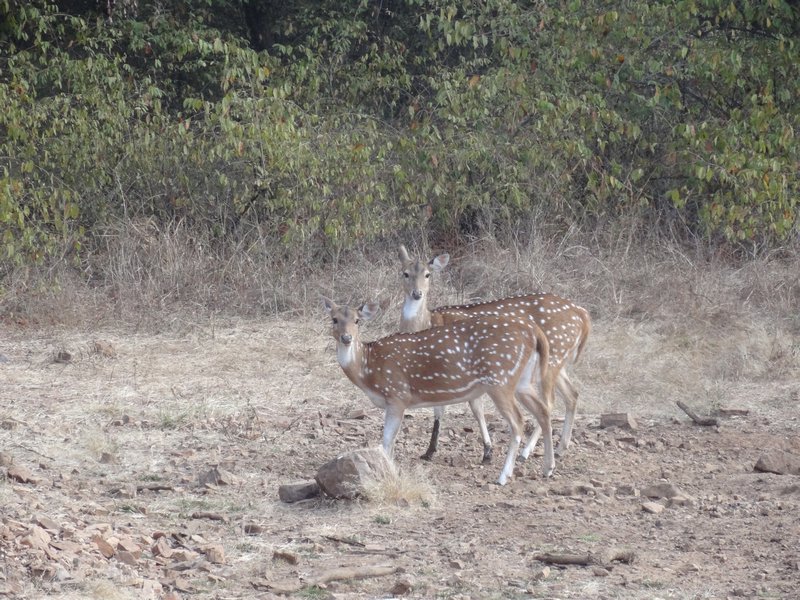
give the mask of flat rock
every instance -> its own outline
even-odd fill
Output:
[[[206,557],[209,562],[213,564],[225,564],[225,554],[223,546],[220,544],[210,544],[202,548],[202,550]]]
[[[7,469],[7,476],[8,478],[21,483],[25,483],[36,484],[42,480],[37,477],[28,469],[24,466],[11,464]]]
[[[236,485],[239,481],[237,477],[225,469],[215,466],[208,471],[200,475],[199,479],[200,485],[212,486]]]
[[[326,494],[335,498],[353,499],[363,494],[367,484],[382,479],[393,472],[393,465],[388,457],[381,447],[374,447],[355,450],[341,455],[321,466],[315,478],[321,489]]]
[[[316,481],[306,481],[280,485],[278,491],[280,500],[286,503],[292,503],[318,496],[320,493],[320,487]]]
[[[588,482],[570,482],[555,486],[550,490],[553,494],[561,496],[571,496],[571,497],[594,494],[596,493],[595,486]]]
[[[299,562],[299,557],[296,553],[288,551],[282,550],[275,550],[273,553],[273,560],[280,560],[292,565],[297,565]]]
[[[754,469],[755,471],[772,473],[782,475],[800,475],[800,456],[786,452],[774,450],[762,455],[755,464]]]
[[[646,487],[641,490],[641,495],[650,498],[661,498],[670,499],[680,497],[686,499],[691,500],[691,496],[682,491],[682,490],[673,484],[669,483],[659,483]]]
[[[638,425],[633,416],[629,413],[607,413],[601,415],[601,420],[600,424],[601,428],[618,427],[623,429],[634,430],[638,429]]]
[[[658,514],[662,512],[665,507],[661,504],[656,502],[652,502],[648,501],[649,502],[643,502],[641,506],[643,511],[653,514]]]

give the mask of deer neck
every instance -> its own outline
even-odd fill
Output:
[[[370,351],[370,344],[361,344],[357,339],[349,346],[337,345],[337,358],[341,367],[349,380],[366,394],[376,407],[386,408],[386,398],[376,387],[372,370],[369,363]]]
[[[349,379],[355,384],[363,389],[365,386],[364,377],[367,363],[368,351],[367,345],[361,343],[358,339],[354,339],[352,343],[348,345],[337,343],[337,359],[341,367]]]
[[[415,300],[409,296],[406,296],[402,311],[402,316],[400,326],[400,332],[416,332],[428,329],[431,325],[431,312],[427,307],[426,295],[419,300]]]

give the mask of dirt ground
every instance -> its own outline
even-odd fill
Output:
[[[735,377],[723,370],[701,381],[693,367],[695,353],[683,360],[673,335],[661,325],[598,318],[585,357],[571,373],[582,394],[573,445],[548,481],[539,477],[540,457],[520,467],[517,477],[505,488],[496,485],[507,440],[507,429],[486,400],[495,446],[494,464],[482,467],[480,438],[466,405],[449,408],[438,455],[429,463],[418,460],[427,443],[432,411],[409,413],[396,448],[399,467],[427,481],[433,495],[422,502],[383,503],[316,498],[289,505],[278,500],[278,485],[312,478],[321,464],[346,450],[379,444],[383,416],[341,373],[321,309],[314,319],[221,320],[198,325],[178,320],[167,332],[49,330],[5,324],[0,331],[0,596],[19,598],[269,598],[279,595],[301,598],[775,598],[800,598],[800,475],[754,472],[759,457],[779,450],[800,456],[800,384],[793,369]],[[698,427],[674,405],[681,398],[703,415],[731,407],[747,414],[721,417],[719,427]],[[315,585],[334,568],[384,566],[392,573]],[[594,556],[597,565],[547,565],[535,556],[550,552]],[[630,412],[638,429],[599,428],[601,413]],[[683,494],[676,500],[643,497],[642,490],[668,481]],[[608,562],[617,551],[634,560]]]

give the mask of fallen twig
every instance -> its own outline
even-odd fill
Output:
[[[555,553],[545,553],[534,556],[534,559],[548,564],[565,565],[577,565],[584,566],[599,565],[603,566],[613,562],[621,562],[627,564],[632,564],[636,557],[635,552],[630,550],[615,549],[598,554],[592,553],[583,554]]]
[[[697,425],[706,426],[716,426],[719,424],[718,419],[711,417],[700,417],[689,408],[686,404],[679,400],[675,402]]]
[[[191,518],[196,519],[207,519],[211,520],[227,522],[228,518],[224,515],[218,513],[214,513],[205,511],[201,511],[192,513]]]
[[[174,491],[174,486],[168,484],[154,483],[148,483],[146,484],[140,484],[136,486],[137,492],[148,491]]]
[[[351,538],[347,538],[333,535],[323,535],[323,537],[329,540],[333,541],[347,544],[355,546],[363,547],[366,545],[363,543],[358,541]]]
[[[359,579],[389,575],[393,574],[401,570],[402,567],[386,565],[367,565],[358,567],[344,567],[332,569],[324,572],[312,578],[309,582],[312,585],[320,585],[335,581]]]

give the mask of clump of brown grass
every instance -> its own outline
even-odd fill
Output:
[[[415,505],[430,506],[435,500],[435,491],[424,469],[418,465],[412,469],[400,469],[396,464],[392,462],[389,469],[379,477],[365,482],[363,495],[368,502],[384,506],[406,506]]]

